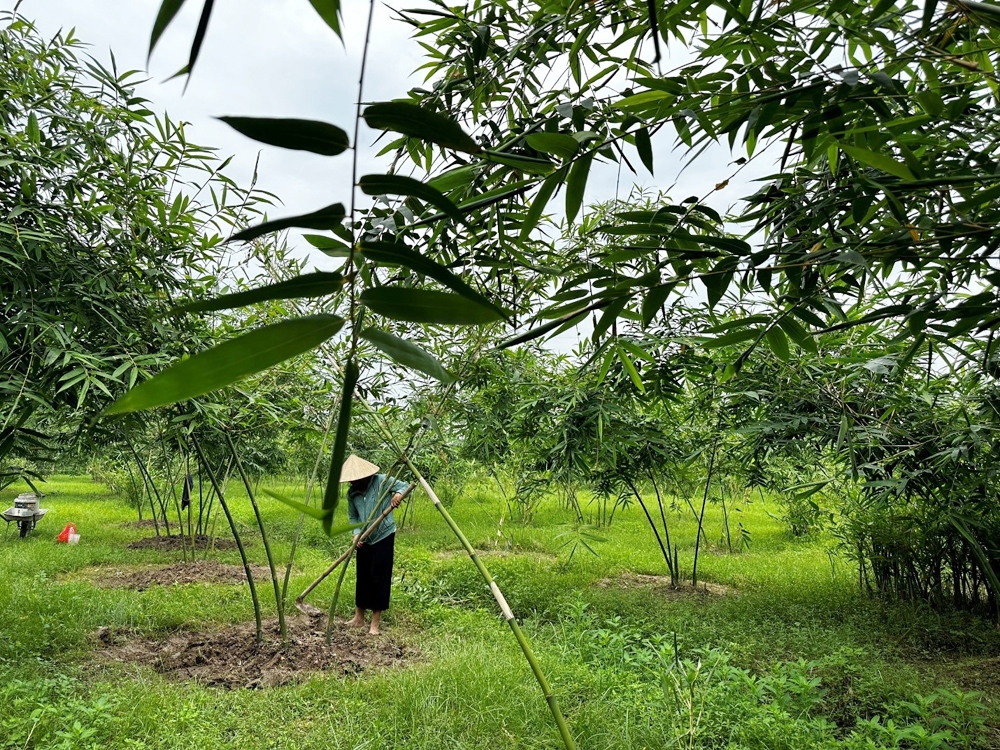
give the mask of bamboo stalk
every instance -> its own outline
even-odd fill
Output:
[[[336,402],[331,410],[321,442],[312,474],[306,486],[304,504],[309,505],[322,460],[324,448],[338,410]],[[283,606],[287,598],[287,593],[298,542],[304,525],[305,513],[300,513],[297,527],[293,537],[281,589],[281,600]]]
[[[233,441],[227,430],[224,434],[234,462],[238,472],[245,486],[261,535],[266,558],[268,563],[275,597],[280,636],[284,643],[287,639],[287,633],[283,602],[281,596],[274,559],[270,546],[265,526],[248,477],[240,460]]]
[[[503,594],[468,540],[443,505],[434,491],[398,444],[389,430],[378,419],[373,419],[378,429],[397,452],[400,458],[418,481],[451,530],[459,540],[486,583],[490,590],[532,670],[535,677],[539,684],[565,746],[569,750],[576,750],[576,746],[559,706],[557,699],[540,666],[527,639],[521,630]],[[363,399],[358,400],[372,415],[376,414],[373,408]]]
[[[255,614],[256,632],[256,639],[259,644],[263,639],[261,610],[253,576],[243,543],[237,529],[236,525],[217,480],[208,463],[196,438],[191,434],[191,440],[201,462],[209,476],[211,482],[219,498],[220,505],[228,521],[242,561],[248,582]]]

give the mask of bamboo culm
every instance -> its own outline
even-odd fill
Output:
[[[284,613],[284,604],[279,587],[276,569],[266,530],[251,484],[237,453],[236,448],[230,434],[226,432],[225,437],[236,467],[246,489],[261,535],[266,558],[268,563],[275,597],[280,636],[283,642],[287,641],[287,631]]]
[[[263,639],[262,618],[259,598],[257,593],[253,576],[243,543],[221,488],[214,474],[211,470],[196,438],[192,435],[191,440],[199,459],[204,467],[218,496],[220,505],[227,519],[241,558],[249,585],[254,610],[256,627],[256,639],[259,644]]]

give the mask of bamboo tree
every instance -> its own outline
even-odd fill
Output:
[[[219,498],[219,503],[227,519],[241,558],[248,582],[254,610],[256,629],[256,639],[259,644],[263,639],[261,609],[252,571],[245,550],[242,540],[221,488],[215,475],[211,469],[196,437],[192,434],[190,438],[201,463],[207,473],[212,484]]]
[[[275,597],[280,636],[283,642],[287,642],[287,632],[284,611],[284,603],[280,593],[276,569],[265,526],[251,484],[237,453],[236,448],[228,431],[225,430],[224,434],[235,465],[246,489],[262,539],[262,543],[268,564]]]

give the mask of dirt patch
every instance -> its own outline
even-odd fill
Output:
[[[236,545],[232,539],[214,538],[204,535],[196,535],[192,538],[185,536],[171,535],[149,537],[138,540],[129,544],[127,548],[135,550],[180,551],[185,548],[189,550],[193,548],[197,550],[213,549],[222,550],[235,549]],[[244,540],[244,548],[251,545]]]
[[[246,573],[242,565],[227,564],[208,560],[186,563],[178,563],[166,566],[137,568],[101,567],[87,571],[86,577],[99,586],[107,588],[125,588],[142,591],[154,585],[165,586],[179,584],[202,583],[225,584],[241,584],[246,582]],[[256,581],[270,581],[270,568],[259,565],[251,565],[251,571]]]
[[[128,633],[114,633],[105,628],[98,629],[97,638],[105,646],[96,654],[101,661],[146,664],[171,680],[194,680],[203,684],[230,689],[245,688],[264,688],[304,681],[314,674],[355,675],[373,668],[400,667],[418,656],[418,651],[389,635],[371,636],[364,630],[343,627],[336,623],[330,646],[325,643],[326,617],[291,617],[287,619],[289,635],[287,648],[281,645],[276,620],[265,621],[265,640],[260,644],[255,643],[255,623],[242,623],[210,632],[181,632],[162,638],[129,638]]]
[[[738,594],[735,588],[722,584],[707,582],[699,582],[695,588],[689,583],[682,583],[676,587],[672,585],[669,577],[625,572],[619,576],[598,580],[595,585],[601,588],[612,589],[649,589],[668,598],[680,598],[734,596]]]

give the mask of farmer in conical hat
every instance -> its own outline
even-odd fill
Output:
[[[389,514],[363,543],[357,540],[365,528],[356,529],[354,540],[357,551],[356,609],[354,617],[347,625],[361,627],[365,626],[365,610],[372,610],[369,633],[378,635],[381,615],[389,606],[396,526],[393,514]],[[397,508],[402,500],[402,494],[407,488],[407,484],[378,472],[380,467],[352,454],[343,464],[339,482],[350,482],[347,496],[349,521],[353,524],[362,524],[381,515],[388,507]]]

